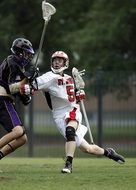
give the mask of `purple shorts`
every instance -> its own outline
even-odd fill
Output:
[[[0,96],[0,123],[4,128],[7,132],[11,132],[14,127],[18,126],[22,126],[22,123],[18,115],[13,103],[12,99],[8,97]]]

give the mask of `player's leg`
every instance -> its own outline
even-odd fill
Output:
[[[12,101],[8,98],[1,101],[1,110],[2,110],[0,114],[0,123],[1,123],[3,127],[8,133],[1,138],[0,141],[0,149],[1,149],[6,146],[7,144],[12,150],[12,144],[10,147],[10,143],[16,139],[16,140],[24,136],[25,132],[24,127],[23,129],[22,123],[17,113]],[[1,158],[4,155],[2,151],[1,152]],[[24,142],[26,142],[25,139]],[[13,148],[14,150],[14,147]]]
[[[0,148],[4,147],[6,145],[10,142],[14,140],[15,139],[19,138],[19,137],[23,136],[24,132],[24,130],[22,126],[17,126],[13,128],[12,131],[3,136],[0,140]]]
[[[13,131],[14,132],[17,133],[18,135],[16,135],[17,138],[15,140],[14,137],[15,137],[14,133],[12,135],[12,131],[11,133],[9,133],[3,137],[2,136],[2,141],[3,139],[5,140],[1,142],[8,142],[7,144],[3,146],[0,150],[0,159],[1,159],[7,155],[14,151],[18,148],[24,145],[27,141],[27,137],[25,133],[25,130],[21,127],[23,126],[18,126],[14,128]],[[17,131],[18,130],[23,132],[21,133],[20,133],[20,136],[18,136],[19,134]],[[9,135],[13,137],[14,138],[9,138],[8,134]],[[11,141],[8,140],[10,139]],[[11,140],[12,139],[14,140]]]
[[[79,147],[83,152],[91,154],[100,155],[104,155],[104,149],[94,144],[90,144],[84,139],[82,139],[82,141]]]
[[[20,137],[10,142],[3,147],[0,151],[0,159],[2,159],[2,158],[16,150],[18,148],[22,146],[27,142],[27,137],[25,133],[24,135],[23,135]]]
[[[66,130],[65,134],[66,133],[65,137],[66,135],[66,141],[67,139],[65,146],[66,162],[64,168],[62,169],[62,173],[72,173],[72,163],[76,147],[75,136],[75,132],[77,128],[78,124],[79,123],[75,120],[71,120],[67,125]]]
[[[121,155],[116,152],[113,148],[106,148],[108,149],[104,149],[104,155],[110,159],[111,159],[121,164],[123,164],[125,162],[125,158]]]
[[[56,119],[55,120],[56,125],[61,134],[65,137],[66,140],[65,147],[66,160],[64,168],[62,169],[62,173],[71,173],[72,171],[72,163],[75,151],[76,145],[77,147],[76,136],[76,132],[79,125],[79,122],[81,122],[81,118],[82,118],[80,110],[75,108],[68,112],[66,113],[64,118],[60,118]]]
[[[94,144],[95,145],[90,144],[84,139],[83,139],[79,147],[82,151],[90,154],[101,155],[103,155],[119,163],[124,163],[125,161],[124,157],[121,155],[115,152],[115,150],[111,148],[104,149],[100,147],[99,146]]]

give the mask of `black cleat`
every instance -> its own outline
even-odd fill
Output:
[[[72,164],[68,161],[66,161],[65,167],[60,171],[63,173],[72,173]]]
[[[125,161],[124,157],[121,155],[118,154],[118,152],[117,154],[115,150],[111,148],[107,148],[106,150],[108,151],[107,157],[108,157],[113,160],[121,164],[123,164]]]

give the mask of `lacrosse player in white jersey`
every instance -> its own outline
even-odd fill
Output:
[[[60,171],[63,173],[72,173],[72,162],[75,152],[76,146],[80,148],[83,152],[91,154],[99,155],[103,155],[115,161],[120,163],[124,163],[125,161],[123,157],[115,152],[112,148],[104,149],[94,144],[89,144],[84,138],[87,131],[87,127],[82,124],[82,115],[80,111],[80,105],[76,102],[78,102],[85,98],[85,94],[83,90],[77,92],[74,85],[74,81],[72,77],[66,74],[64,74],[64,70],[69,68],[69,59],[67,54],[62,51],[57,51],[52,55],[51,60],[51,71],[48,72],[36,78],[36,84],[34,81],[34,85],[37,85],[38,90],[42,90],[47,98],[48,96],[47,101],[52,111],[54,120],[58,129],[63,136],[66,140],[65,146],[66,162],[64,168]],[[25,85],[24,88],[24,93],[26,93],[25,90]]]

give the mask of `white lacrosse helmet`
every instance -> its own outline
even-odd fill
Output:
[[[68,56],[65,52],[61,51],[56,51],[56,52],[52,54],[51,59],[51,69],[54,73],[58,74],[56,73],[61,73],[62,72],[69,67],[69,60]],[[58,69],[54,69],[52,65],[53,59],[58,57],[61,58],[65,59],[64,60],[64,66]]]

